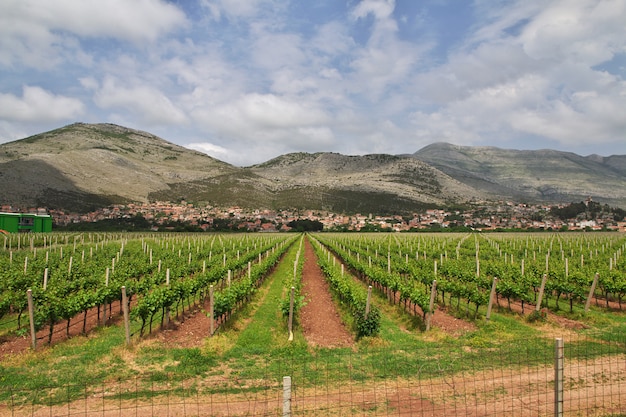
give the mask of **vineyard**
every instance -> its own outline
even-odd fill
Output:
[[[0,415],[36,415],[35,410],[68,406],[97,392],[111,391],[110,402],[128,400],[123,393],[102,386],[108,381],[129,390],[123,381],[135,381],[134,400],[154,402],[155,397],[197,398],[218,393],[253,393],[287,375],[300,375],[300,389],[307,390],[323,382],[329,392],[358,381],[391,380],[412,381],[418,368],[422,380],[469,372],[473,374],[496,368],[540,367],[551,363],[555,336],[571,344],[572,352],[582,352],[585,359],[623,358],[626,351],[626,315],[622,310],[626,287],[626,236],[615,233],[501,234],[174,234],[87,233],[81,234],[30,234],[5,236],[0,252]],[[310,308],[319,307],[319,295],[305,292],[302,280],[315,267],[332,297],[333,316],[351,333],[354,342],[346,348],[313,344],[301,320]],[[601,416],[626,410],[611,399],[611,406],[592,404]],[[423,409],[460,400],[453,395],[429,400]],[[337,415],[377,415],[379,404],[372,410]],[[397,415],[404,407],[397,405],[382,414]],[[523,357],[525,362],[514,364],[501,358]],[[187,388],[173,392],[165,387],[178,384]],[[85,415],[61,411],[61,415]],[[206,415],[230,415],[214,411]],[[339,370],[353,369],[349,376]]]

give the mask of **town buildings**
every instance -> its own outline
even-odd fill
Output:
[[[97,222],[102,220],[140,216],[154,226],[153,230],[166,230],[174,222],[190,226],[207,231],[223,228],[227,225],[230,230],[258,232],[288,231],[290,222],[303,219],[322,222],[325,230],[350,231],[394,231],[399,232],[436,230],[440,231],[469,229],[485,231],[502,230],[550,230],[554,231],[575,230],[597,231],[604,230],[626,231],[626,222],[609,215],[603,214],[592,219],[584,218],[569,219],[565,221],[550,214],[551,207],[547,205],[533,205],[502,202],[495,204],[476,205],[463,211],[455,210],[431,209],[407,215],[380,216],[369,214],[345,214],[314,210],[284,210],[278,211],[266,209],[249,210],[238,207],[227,207],[223,208],[208,206],[198,207],[184,201],[179,203],[156,201],[151,203],[139,204],[115,205],[84,214],[71,213],[58,210],[32,209],[27,212],[51,215],[56,226],[64,226],[77,223]],[[0,206],[2,212],[16,212],[11,206]]]

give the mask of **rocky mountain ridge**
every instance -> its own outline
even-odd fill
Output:
[[[493,198],[507,196],[516,201],[530,201],[562,202],[581,201],[589,197],[618,206],[624,206],[626,199],[626,155],[615,155],[607,157],[592,155],[585,157],[572,153],[547,149],[537,150],[513,150],[494,147],[476,147],[458,146],[445,143],[437,143],[425,147],[412,155],[414,157],[433,166],[470,187],[481,189]]]
[[[148,133],[110,124],[92,124],[76,123],[59,129],[0,145],[0,192],[2,204],[18,207],[46,207],[82,212],[116,203],[141,202],[157,200],[186,201],[217,206],[238,206],[252,208],[292,208],[385,214],[411,212],[422,208],[458,204],[485,199],[548,203],[578,201],[589,196],[616,206],[626,207],[626,156],[601,157],[596,155],[585,157],[558,151],[518,151],[495,148],[465,147],[439,143],[428,146],[412,155],[378,155],[348,156],[330,152],[286,154],[252,167],[236,167],[201,153],[171,143]]]

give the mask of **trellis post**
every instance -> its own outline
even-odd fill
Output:
[[[496,289],[498,278],[496,277],[493,278],[492,286],[490,294],[488,308],[487,306],[486,320],[490,320],[490,318],[492,307],[496,292]]]
[[[596,273],[593,281],[586,301],[585,308],[585,312],[588,312],[590,306],[591,300],[595,292],[595,291],[599,277],[599,273]]]
[[[426,325],[426,331],[429,331],[431,326],[432,317],[434,314],[434,303],[436,295],[436,289],[437,281],[433,280],[430,299],[429,308]]]
[[[36,348],[36,337],[34,317],[34,306],[32,294],[32,289],[27,289],[27,295],[29,315],[30,326],[31,340],[31,345],[33,350],[37,349]]]
[[[294,302],[294,297],[295,287],[292,286],[290,292],[290,298],[289,317],[288,328],[289,332],[289,336],[288,340],[293,342],[293,324]]]
[[[554,417],[563,417],[563,407],[564,399],[563,395],[564,389],[564,346],[562,338],[557,338],[555,344],[555,369],[554,398]]]
[[[127,295],[125,286],[121,286],[122,296],[122,300],[123,312],[125,328],[125,332],[126,346],[130,346],[130,329],[129,312],[129,308]]]

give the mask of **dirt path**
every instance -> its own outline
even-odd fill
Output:
[[[329,287],[320,268],[317,263],[317,258],[309,240],[305,239],[304,261],[302,283],[302,292],[305,296],[305,305],[301,310],[300,322],[304,336],[311,345],[323,347],[348,347],[354,345],[353,337],[341,320],[339,314],[331,296]]]

